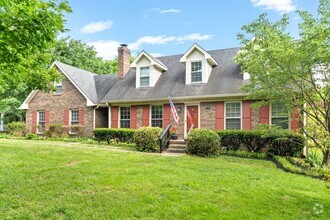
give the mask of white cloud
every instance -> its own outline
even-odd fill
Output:
[[[252,3],[254,7],[262,7],[262,9],[270,10],[274,10],[282,14],[285,13],[289,13],[296,10],[296,6],[293,4],[293,0],[251,0],[251,4]]]
[[[212,39],[214,35],[203,35],[199,33],[193,33],[188,35],[178,36],[167,36],[163,35],[153,36],[145,36],[141,37],[136,41],[127,45],[132,52],[133,55],[136,51],[140,50],[143,45],[155,45],[166,44],[171,42],[176,43],[182,43],[194,41],[202,41]],[[98,56],[102,57],[105,59],[113,59],[117,54],[117,50],[121,42],[114,40],[99,40],[101,41],[88,42],[87,44],[94,47],[98,54]],[[156,57],[162,56],[162,54],[156,53],[150,53]]]
[[[156,8],[153,8],[145,10],[146,13],[152,12],[156,12],[160,14],[175,13],[180,13],[180,10],[178,9],[164,9]]]
[[[112,27],[113,23],[113,21],[109,20],[107,21],[103,21],[95,22],[88,24],[81,28],[80,32],[83,33],[94,33],[103,31]]]
[[[168,36],[168,37],[163,35],[155,36],[146,36],[140,37],[137,41],[130,44],[129,45],[128,47],[132,50],[139,50],[142,45],[145,44],[165,44],[170,42],[183,43],[189,41],[200,41],[209,40],[213,38],[213,35],[202,35],[199,33],[192,33],[192,34],[180,36]]]
[[[117,57],[117,50],[121,42],[114,40],[99,40],[101,41],[97,41],[86,43],[89,45],[94,47],[98,54],[98,56],[108,60],[112,60],[116,55]]]
[[[180,10],[178,9],[170,9],[166,10],[160,10],[159,12],[160,14],[169,13],[180,13]]]

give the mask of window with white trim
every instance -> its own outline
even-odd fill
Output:
[[[150,86],[150,68],[148,67],[141,67],[140,70],[140,86],[142,87],[146,87]]]
[[[241,102],[226,102],[225,105],[225,112],[226,112],[225,116],[225,120],[226,130],[240,130],[241,128]]]
[[[45,111],[41,110],[39,111],[37,111],[37,133],[44,133],[45,131]]]
[[[55,90],[54,94],[62,94],[62,80],[57,81],[59,82],[54,82],[54,86],[56,87],[56,92]]]
[[[70,125],[75,125],[79,124],[79,111],[76,109],[72,109],[74,110],[70,110]]]
[[[151,127],[158,127],[162,128],[163,126],[163,106],[151,106]]]
[[[120,107],[120,128],[130,128],[130,107]]]
[[[198,61],[196,62],[191,62],[191,82],[202,82],[202,61]]]
[[[276,125],[284,129],[289,129],[289,112],[287,108],[283,105],[279,103],[272,103],[271,106],[271,123],[272,125]]]

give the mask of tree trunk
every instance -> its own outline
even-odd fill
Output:
[[[330,149],[327,149],[321,152],[323,152],[323,160],[322,164],[323,166],[327,166],[328,164],[329,157],[330,151]]]

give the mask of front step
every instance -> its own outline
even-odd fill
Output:
[[[169,148],[165,151],[168,153],[185,153],[186,141],[184,140],[170,140]]]

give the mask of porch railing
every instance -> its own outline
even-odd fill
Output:
[[[187,140],[189,134],[194,127],[194,124],[192,124],[188,132],[187,133],[187,134],[184,139]]]
[[[167,126],[159,137],[159,138],[160,154],[162,151],[167,149],[169,145],[169,142],[171,138],[170,132],[171,124],[167,125]]]

